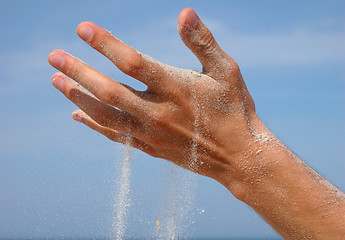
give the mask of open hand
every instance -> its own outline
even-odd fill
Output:
[[[261,124],[255,112],[254,103],[244,83],[237,63],[220,48],[210,32],[191,8],[183,10],[179,16],[178,25],[179,34],[186,45],[197,57],[201,62],[203,69],[202,73],[173,67],[159,62],[139,52],[112,36],[109,32],[93,23],[83,22],[77,28],[78,35],[91,46],[109,59],[124,73],[144,83],[148,87],[146,91],[137,91],[106,76],[74,57],[60,50],[53,51],[49,56],[49,63],[64,74],[57,73],[52,76],[53,85],[81,109],[73,112],[73,118],[83,123],[114,141],[128,144],[153,156],[166,159],[188,169],[221,181],[221,176],[238,170],[242,157],[252,152],[253,133]]]

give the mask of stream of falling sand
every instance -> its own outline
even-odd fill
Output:
[[[166,200],[161,213],[161,223],[157,218],[155,221],[157,225],[156,238],[159,239],[170,240],[191,238],[192,234],[191,229],[188,227],[194,222],[192,218],[193,216],[192,212],[194,204],[194,194],[196,186],[195,173],[188,171],[172,165],[169,170],[170,174],[169,178],[168,195],[168,199]],[[191,99],[194,103],[194,107],[193,111],[195,120],[193,124],[195,135],[191,145],[189,161],[189,166],[192,171],[196,170],[198,165],[197,148],[199,137],[199,128],[200,108],[197,99],[196,93],[193,90]]]
[[[169,182],[166,190],[167,194],[161,206],[159,215],[155,221],[157,226],[156,231],[156,235],[155,239],[169,240],[182,239],[190,238],[192,233],[189,225],[192,223],[192,212],[194,197],[195,181],[194,174],[185,170],[179,168],[175,166],[171,166],[168,170],[169,174],[168,178]]]
[[[172,172],[169,181],[168,194],[168,198],[164,205],[160,219],[154,219],[157,226],[156,238],[161,239],[166,239],[170,240],[190,237],[190,229],[188,229],[189,224],[192,223],[191,216],[191,211],[193,206],[195,185],[196,187],[195,174],[190,172],[185,171],[181,172],[177,174]],[[125,157],[122,169],[119,194],[116,198],[116,202],[114,210],[113,225],[113,239],[119,240],[123,239],[126,228],[127,213],[129,205],[129,193],[130,181],[129,177],[130,171],[130,146],[125,146]],[[159,66],[167,72],[173,79],[183,81],[186,85],[190,84],[194,81],[200,79],[202,75],[196,71],[179,69],[159,62],[144,54],[138,53],[149,63],[151,63],[151,73],[155,72],[155,66]],[[192,92],[192,100],[194,103],[194,126],[195,137],[191,145],[189,160],[189,169],[195,171],[199,166],[197,152],[199,137],[199,122],[200,106],[199,106],[196,92]],[[112,55],[106,45],[103,45],[103,50],[108,53],[110,59],[115,63],[120,59]],[[191,31],[192,36],[194,36],[193,41],[201,41],[199,32]],[[143,71],[142,75],[145,76],[147,73]]]
[[[114,198],[113,222],[112,223],[112,233],[111,240],[123,240],[125,233],[126,229],[127,221],[128,208],[130,207],[130,200],[129,196],[130,190],[130,174],[131,152],[131,148],[128,144],[123,146],[124,152],[123,163],[121,170],[121,175],[117,183],[119,186],[118,194]]]

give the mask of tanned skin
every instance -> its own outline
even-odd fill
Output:
[[[137,91],[106,76],[74,57],[61,50],[52,51],[49,56],[49,63],[62,73],[53,74],[52,84],[81,109],[73,113],[73,118],[104,135],[114,141],[128,144],[155,157],[166,159],[182,167],[214,179],[222,184],[238,199],[246,203],[259,214],[285,239],[345,239],[345,195],[310,168],[280,142],[263,124],[256,113],[253,99],[247,89],[239,68],[236,62],[222,50],[208,29],[190,7],[181,12],[178,21],[178,31],[185,45],[196,55],[203,67],[203,73],[172,67],[157,61],[137,51],[119,40],[104,29],[91,22],[83,22],[77,28],[77,34],[88,44],[109,59],[123,72],[147,85],[147,91]]]

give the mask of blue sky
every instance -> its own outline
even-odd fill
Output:
[[[120,81],[139,89],[144,88],[136,81],[120,73],[112,64],[77,37],[74,30],[81,21],[90,20],[102,26],[127,43],[161,61],[175,66],[200,70],[201,66],[180,40],[176,30],[178,14],[184,7],[193,7],[211,30],[221,46],[238,61],[261,118],[274,133],[306,162],[341,189],[345,191],[345,147],[344,72],[345,50],[344,1],[141,1],[18,1],[2,0],[0,19],[1,32],[0,45],[0,107],[2,111],[0,122],[0,238],[17,237],[33,238],[44,237],[87,237],[110,236],[113,211],[113,196],[116,192],[119,165],[123,156],[123,150],[121,146],[71,120],[71,112],[77,108],[51,86],[50,77],[55,71],[47,64],[47,56],[50,51],[59,48],[70,52],[104,73]],[[161,159],[155,159],[137,151],[133,151],[131,179],[131,193],[132,205],[129,212],[126,237],[155,237],[155,219],[164,218],[163,208],[169,207],[169,192],[180,194],[171,188],[171,183],[182,184],[180,178],[191,181],[185,186],[191,197],[189,209],[187,227],[178,230],[186,236],[205,237],[276,237],[275,232],[248,207],[238,201],[219,184],[208,178],[190,175]]]

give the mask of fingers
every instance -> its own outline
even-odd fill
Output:
[[[61,50],[55,50],[49,54],[48,60],[51,65],[73,79],[84,87],[93,94],[100,100],[105,103],[115,106],[128,112],[133,112],[139,116],[141,116],[146,113],[142,107],[141,107],[144,100],[139,97],[140,93],[115,81],[94,69],[80,60]],[[69,91],[71,89],[64,89],[65,91]]]
[[[178,30],[182,40],[185,44],[196,56],[202,64],[204,73],[218,73],[230,70],[231,66],[230,62],[232,59],[220,48],[209,29],[204,25],[197,15],[194,10],[190,8],[185,8],[180,14],[178,21]]]
[[[76,121],[80,122],[84,124],[90,128],[100,133],[108,138],[113,141],[129,145],[147,153],[154,156],[154,152],[152,147],[140,140],[136,138],[109,128],[103,126],[99,124],[84,112],[80,110],[77,110],[72,113],[72,118]]]
[[[79,86],[72,80],[60,73],[53,74],[52,81],[53,85],[59,90],[71,101],[75,104],[86,113],[99,124],[103,126],[116,129],[122,132],[131,132],[135,134],[141,130],[142,126],[133,115],[103,103],[93,96],[80,86]]]
[[[109,32],[95,24],[90,22],[82,22],[77,28],[77,34],[85,41],[98,51],[109,59],[124,73],[141,81],[150,88],[156,91],[163,91],[165,83],[164,80],[165,72],[161,63],[150,58],[134,49],[116,38]]]

